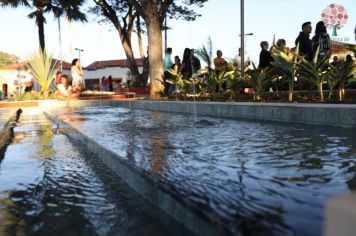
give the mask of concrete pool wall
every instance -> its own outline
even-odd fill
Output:
[[[158,101],[136,100],[104,100],[100,101],[72,101],[72,107],[97,106],[118,106],[133,109],[142,109],[167,112],[172,112],[212,116],[226,118],[238,118],[282,122],[303,124],[326,125],[345,127],[356,127],[356,105],[350,104],[320,104],[278,103],[258,103],[244,102],[238,103],[216,102],[204,102]],[[65,106],[65,102],[51,101],[40,101],[39,106],[44,108],[49,107]]]

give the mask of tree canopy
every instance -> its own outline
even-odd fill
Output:
[[[0,67],[9,65],[16,64],[19,58],[16,56],[5,52],[1,52],[0,50]]]

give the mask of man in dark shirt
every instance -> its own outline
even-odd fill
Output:
[[[262,51],[261,49],[259,60],[259,64],[258,68],[261,69],[263,69],[267,67],[271,67],[271,62],[273,61],[273,57],[271,55],[270,51],[268,51],[268,49],[269,45],[267,41],[262,41],[260,44]]]
[[[309,39],[310,35],[311,31],[312,31],[311,22],[306,22],[302,24],[302,33],[301,31],[295,42],[296,46],[297,46],[299,42],[299,49],[300,55],[305,56],[306,59],[310,61],[313,59],[313,55],[312,42],[310,38]]]

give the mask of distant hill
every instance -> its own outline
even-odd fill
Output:
[[[16,64],[19,59],[20,58],[16,56],[5,52],[1,52],[0,50],[0,67],[2,66],[13,65],[11,64]]]

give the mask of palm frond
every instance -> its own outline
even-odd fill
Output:
[[[42,92],[47,91],[49,90],[51,85],[53,82],[55,75],[59,68],[59,61],[57,60],[52,60],[52,56],[47,53],[46,51],[38,50],[38,52],[34,52],[29,55],[27,61],[28,61],[28,65],[34,77],[34,78],[40,86]]]

